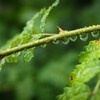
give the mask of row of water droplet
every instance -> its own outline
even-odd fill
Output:
[[[70,39],[73,43],[74,42],[77,40],[77,36],[73,36],[69,38],[67,38],[65,37],[62,41],[63,44],[67,45],[70,41]],[[83,33],[79,35],[80,39],[80,40],[85,41],[88,39],[88,33]],[[95,38],[97,38],[99,36],[100,32],[100,31],[95,31],[91,32],[91,35]],[[56,44],[60,43],[59,42],[59,40],[55,39],[54,39],[53,43]],[[41,47],[44,47],[42,48],[46,47],[46,44],[42,44]]]
[[[71,39],[72,42],[75,42],[77,40],[77,36],[73,36],[69,38],[64,38],[62,41],[63,44],[67,45]],[[80,40],[85,41],[88,39],[88,33],[83,33],[79,35],[80,39]],[[91,33],[94,38],[97,38],[99,35],[100,31],[94,31],[92,32]],[[54,44],[58,44],[59,42],[60,41],[55,39],[53,42]]]

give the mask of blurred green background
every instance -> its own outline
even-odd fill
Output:
[[[67,82],[69,78],[69,73],[74,69],[76,64],[78,64],[77,56],[83,49],[83,47],[89,43],[89,41],[95,39],[90,35],[89,34],[89,39],[85,42],[81,41],[78,36],[78,38],[76,42],[71,42],[67,45],[61,45],[61,42],[57,45],[56,45],[52,43],[48,43],[47,47],[43,48],[39,46],[35,49],[34,53],[35,57],[28,63],[25,63],[22,59],[22,55],[19,59],[19,62],[16,64],[9,64],[5,65],[0,73],[0,100],[55,100],[57,95],[61,94],[63,92],[63,88],[65,87]],[[61,1],[59,5],[55,8],[53,10],[50,14],[47,20],[46,29],[47,32],[54,32],[58,33],[58,30],[56,26],[60,26],[62,29],[71,30],[95,24],[100,24],[100,0],[59,0]],[[42,8],[44,7],[48,7],[55,1],[53,0],[0,0],[0,46],[2,46],[11,38],[18,33],[20,33],[25,25],[26,22],[37,12]],[[40,31],[38,26],[41,22],[37,21],[37,30]]]

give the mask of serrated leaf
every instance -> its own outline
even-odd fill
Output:
[[[17,46],[19,43],[20,45],[21,39],[20,38],[16,38],[16,40],[11,43],[11,48]]]
[[[5,61],[8,63],[17,63],[18,62],[18,58],[21,54],[21,52],[17,52],[19,53],[12,54],[8,56],[5,57]]]
[[[73,99],[72,100],[78,100],[82,99],[83,100],[88,100],[85,98],[81,98],[81,96],[85,94],[79,92],[78,91],[80,91],[78,90],[77,90],[76,94],[77,92],[79,93],[77,95],[73,95],[73,94],[76,90],[73,90],[76,88],[74,86],[77,82],[77,88],[79,89],[79,87],[80,85],[78,84],[83,84],[89,82],[91,79],[99,73],[100,73],[100,59],[99,61],[100,55],[100,39],[98,42],[94,41],[90,41],[89,45],[85,47],[85,51],[80,54],[79,60],[80,64],[76,66],[76,70],[75,68],[74,70],[70,75],[71,78],[69,80],[67,84],[67,87],[65,87],[70,89],[67,89],[67,91],[64,90],[64,93],[61,95],[60,96],[61,99],[57,99],[59,100],[63,100],[65,97],[66,96],[66,97],[66,99],[64,99],[65,100],[67,100],[67,96],[68,98],[68,95],[64,95],[69,93],[69,98],[70,97],[72,96]],[[93,96],[92,99],[95,100],[99,97],[97,96]],[[69,100],[71,100],[71,99],[72,98],[68,99]],[[83,87],[82,85],[81,87]]]
[[[29,42],[29,41],[32,37],[32,35],[28,34],[26,35],[25,35],[21,37],[21,41],[19,45],[24,44]]]
[[[46,32],[45,31],[46,20],[51,10],[59,4],[59,0],[57,0],[50,6],[49,7],[45,12],[41,20],[41,23],[40,28],[42,32]]]
[[[84,93],[81,93],[77,95],[72,97],[70,100],[87,100],[88,96],[89,98],[90,93],[88,92]]]
[[[85,82],[89,82],[96,74],[100,72],[100,61],[99,60],[95,60],[90,63],[91,62],[84,62],[81,64],[76,66],[76,69],[69,75],[73,77],[73,81],[71,80],[69,80],[68,84],[70,87],[73,83],[74,85],[74,82],[84,83]],[[91,73],[92,73],[92,74],[91,75]]]
[[[99,51],[100,47],[100,41],[99,39],[97,44],[96,41],[90,41],[88,46],[86,46],[84,47],[85,51],[81,52],[79,56],[78,55],[79,61],[80,63],[84,62],[88,60],[90,61],[94,59],[98,59],[100,56],[100,49]]]
[[[85,84],[81,83],[83,84],[79,83],[75,83],[72,87],[65,87],[64,89],[64,93],[56,98],[58,98],[58,100],[82,100],[80,99],[84,100],[88,100],[87,99],[90,93],[90,91],[89,87]]]
[[[35,14],[33,18],[27,22],[26,26],[23,31],[22,34],[28,34],[26,33],[34,34],[38,34],[37,30],[34,28],[36,24],[35,21],[38,17],[44,13],[45,9],[46,8],[42,9],[41,8],[40,12],[36,13],[38,14]]]

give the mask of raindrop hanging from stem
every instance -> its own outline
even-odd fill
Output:
[[[74,36],[70,37],[70,40],[74,42],[77,40],[77,36]]]
[[[58,40],[55,38],[53,42],[55,44],[59,44],[59,40]]]
[[[82,33],[81,35],[80,33],[80,38],[82,41],[86,41],[88,38],[88,34],[86,33]]]
[[[64,38],[62,42],[63,44],[67,45],[70,41],[70,39],[68,38]]]
[[[45,48],[47,44],[42,44],[41,47],[44,48]]]
[[[100,32],[98,31],[95,31],[91,32],[91,33],[94,38],[98,37]]]

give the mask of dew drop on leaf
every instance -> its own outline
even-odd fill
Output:
[[[80,39],[83,41],[86,41],[88,38],[88,34],[87,33],[83,33],[80,35]]]
[[[77,40],[77,36],[74,36],[70,37],[70,40],[74,42]]]
[[[92,36],[95,38],[99,36],[99,31],[95,31],[91,32]]]
[[[53,43],[55,44],[59,44],[59,40],[55,39],[54,39]]]
[[[44,48],[45,48],[47,44],[42,44],[41,47]]]
[[[68,38],[64,38],[63,42],[62,43],[66,45],[69,43],[70,39]]]

